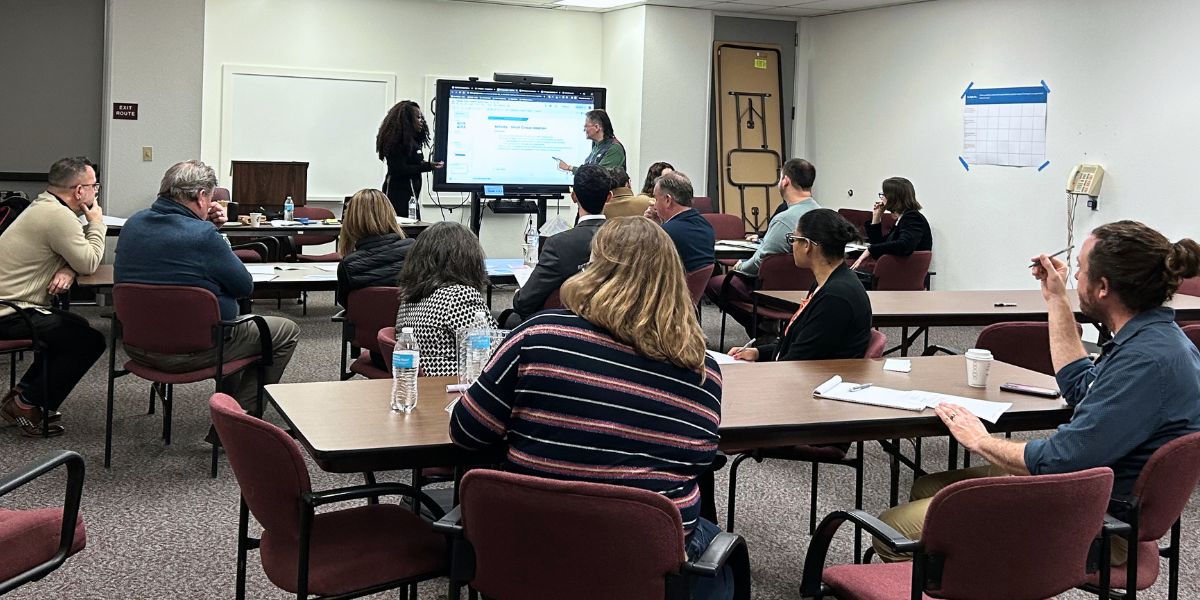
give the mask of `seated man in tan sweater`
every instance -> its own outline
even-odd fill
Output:
[[[49,420],[49,435],[61,435],[64,431],[57,410],[66,397],[105,350],[105,337],[79,316],[50,308],[52,296],[70,289],[76,274],[93,274],[103,258],[106,229],[97,197],[100,189],[94,165],[85,157],[59,159],[49,170],[49,188],[37,197],[0,237],[0,297],[22,308],[20,315],[9,306],[0,306],[0,340],[29,339],[31,323],[44,349],[26,371],[17,385],[4,396],[0,409],[0,416],[19,427],[25,436],[41,436],[43,412]],[[78,215],[86,216],[87,224],[81,226]]]

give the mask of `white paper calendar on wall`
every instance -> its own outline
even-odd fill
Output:
[[[1045,164],[1047,107],[1048,89],[1044,86],[980,89],[968,88],[964,95],[963,120],[963,165],[994,165],[1024,167],[1038,167]]]

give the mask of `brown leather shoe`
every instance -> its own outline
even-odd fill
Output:
[[[19,399],[23,400],[18,389],[14,388],[8,392],[0,402],[0,406],[5,406]],[[51,423],[56,423],[62,420],[62,415],[59,411],[49,410],[48,421]],[[11,424],[15,424],[15,420],[9,418],[8,414],[2,414],[7,422]],[[40,410],[35,407],[34,410]]]
[[[20,427],[22,435],[29,437],[39,437],[43,435],[41,424],[41,412],[39,408],[35,407],[22,406],[14,397],[12,401],[4,403],[0,410],[0,415],[3,419]],[[65,431],[61,424],[49,424],[46,431],[48,438],[62,435]]]

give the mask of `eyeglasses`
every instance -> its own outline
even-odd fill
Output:
[[[78,187],[90,187],[94,189],[94,191],[99,192],[101,189],[101,184],[97,182],[92,184],[78,184]]]
[[[877,194],[877,195],[880,200],[886,200],[885,194],[881,192]]]
[[[787,233],[786,236],[786,242],[791,245],[797,241],[803,241],[811,245],[819,246],[820,244],[817,242],[808,238],[791,233]]]

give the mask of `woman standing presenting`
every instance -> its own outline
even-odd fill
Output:
[[[391,108],[381,124],[377,135],[376,148],[379,159],[387,162],[387,176],[383,185],[383,189],[398,216],[417,218],[417,215],[409,215],[409,203],[412,198],[418,198],[422,187],[421,173],[444,167],[444,163],[426,161],[423,152],[429,144],[429,130],[419,106],[413,101],[406,100],[398,103]]]
[[[592,149],[583,164],[595,164],[608,168],[618,167],[626,169],[626,155],[624,147],[614,134],[612,124],[606,112],[602,109],[594,109],[586,113],[584,127],[585,136],[592,141]],[[573,166],[560,159],[558,165],[561,170],[575,172],[577,166]]]

